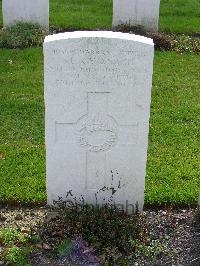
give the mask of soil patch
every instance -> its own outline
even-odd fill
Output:
[[[144,222],[144,226],[149,237],[152,238],[151,245],[146,249],[138,248],[133,255],[130,255],[129,262],[132,265],[172,265],[195,266],[200,265],[200,220],[196,215],[196,209],[174,210],[165,209],[157,211],[149,210],[144,211],[141,215]],[[35,252],[30,255],[30,259],[31,265],[100,265],[97,259],[101,260],[102,259],[90,254],[87,262],[87,257],[82,256],[90,251],[83,239],[75,240],[71,240],[74,246],[68,254],[57,259],[51,250],[46,249]],[[49,209],[42,207],[38,208],[25,208],[9,209],[5,208],[0,210],[0,229],[7,228],[15,228],[19,229],[28,227],[40,233],[43,223],[52,216],[52,213],[49,217]],[[0,250],[2,250],[1,243],[0,245]],[[96,260],[92,262],[91,259]]]

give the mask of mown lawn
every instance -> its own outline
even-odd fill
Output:
[[[175,32],[198,33],[196,32],[200,33],[200,1],[198,0],[161,0],[161,2],[159,28],[160,31]]]
[[[200,96],[198,72],[200,59],[197,55],[184,54],[180,55],[174,52],[155,52],[155,61],[151,115],[151,123],[148,162],[146,184],[146,203],[195,203],[198,195],[198,188],[200,157],[199,129],[200,123]],[[30,202],[46,201],[45,184],[45,159],[44,136],[44,113],[43,90],[43,59],[41,47],[22,50],[16,50],[0,49],[0,82],[1,86],[0,95],[0,167],[0,200],[16,200]]]
[[[200,93],[199,86],[200,80],[198,76],[200,60],[199,56],[194,54],[178,54],[174,52],[155,52],[155,60],[151,114],[151,118],[146,185],[146,204],[177,203],[196,203],[199,188],[200,142]],[[42,48],[33,48],[21,50],[0,49],[0,201],[44,202],[46,198],[45,187],[45,161],[44,128],[43,71],[43,63]],[[112,0],[50,0],[50,25],[69,29],[104,28],[111,29],[112,13]],[[200,0],[161,0],[160,21],[160,31],[196,33],[200,31],[199,21],[200,17]],[[0,14],[0,25],[2,25],[2,18]]]
[[[111,29],[112,19],[112,0],[50,0],[50,25],[58,27],[70,28],[75,29],[96,28],[105,29],[103,28]],[[159,27],[160,31],[175,32],[184,32],[191,33],[200,32],[200,0],[161,0],[160,17]],[[2,26],[2,15],[0,11],[0,26]],[[1,6],[2,0],[0,0],[0,4]]]
[[[16,199],[26,201],[36,201],[45,200],[45,162],[44,139],[44,115],[43,92],[43,65],[42,50],[41,49],[13,50],[0,49],[0,82],[1,86],[0,95],[0,137],[0,150],[1,156],[6,159],[0,161],[0,200],[8,199],[12,200]]]

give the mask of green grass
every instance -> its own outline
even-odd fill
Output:
[[[146,203],[159,203],[169,202],[182,203],[187,203],[196,202],[198,197],[200,177],[199,171],[200,159],[200,115],[199,117],[200,109],[200,95],[199,84],[200,80],[197,74],[200,61],[199,56],[186,54],[180,55],[173,52],[156,53],[154,72],[153,88],[151,112],[151,124],[146,185]]]
[[[75,29],[96,28],[111,28],[112,20],[112,0],[95,0],[97,1],[91,0],[58,0],[54,1],[50,1],[50,25],[54,25],[57,27],[71,28]]]
[[[5,159],[0,161],[0,178],[1,182],[0,195],[0,199],[24,200],[25,201],[35,200],[39,201],[45,199],[45,170],[44,166],[45,162],[44,139],[44,114],[43,91],[43,61],[41,49],[28,49],[23,51],[17,50],[2,50],[0,52],[1,56],[0,63],[0,82],[1,86],[0,97],[1,106],[0,123],[0,152]]]
[[[159,25],[159,31],[175,32],[198,33],[196,32],[200,33],[200,1],[198,0],[161,0],[160,18]]]
[[[112,22],[112,0],[50,0],[50,25],[53,25],[57,27],[71,28],[75,29],[79,28],[83,29],[88,28],[106,28],[110,29]],[[200,32],[200,27],[199,23],[200,17],[200,0],[161,0],[160,17],[160,30],[170,32],[186,32],[191,33]],[[0,12],[0,25],[2,25],[2,15]],[[0,6],[2,1],[0,0]]]
[[[155,61],[151,115],[151,124],[148,161],[146,185],[146,203],[194,203],[198,196],[198,185],[200,158],[199,128],[200,96],[198,72],[200,60],[199,56],[187,54],[180,55],[174,52],[156,52]],[[43,91],[43,60],[41,47],[21,50],[0,49],[0,82],[1,86],[0,95],[0,104],[1,108],[0,119],[0,158],[6,158],[0,161],[0,200],[19,200],[25,202],[38,202],[46,200],[45,187],[45,159],[44,136],[44,114]]]
[[[151,116],[151,124],[146,185],[146,203],[194,203],[198,196],[199,182],[200,146],[199,139],[200,135],[199,130],[200,97],[198,73],[200,61],[198,55],[182,54],[182,55],[172,52],[161,53],[156,51],[155,60]],[[0,49],[0,104],[1,108],[0,121],[0,200],[31,202],[41,202],[46,200],[45,185],[45,156],[44,133],[43,70],[42,48],[16,50]],[[50,0],[50,25],[58,27],[71,29],[102,28],[111,28],[112,16],[112,0]],[[199,26],[200,14],[200,0],[161,0],[160,21],[160,30],[171,32],[186,32],[191,33],[200,32]],[[0,12],[0,25],[2,25],[2,16]]]
[[[4,261],[6,265],[12,265],[21,266],[30,265],[29,260],[29,256],[32,251],[36,250],[36,246],[34,246],[35,243],[39,243],[41,238],[37,235],[33,233],[31,229],[25,228],[27,232],[23,232],[18,229],[10,228],[6,228],[8,229],[0,229],[1,248],[2,247],[4,252],[0,252],[0,259]]]

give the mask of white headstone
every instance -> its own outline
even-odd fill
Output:
[[[10,26],[15,24],[19,22],[25,22],[36,23],[40,25],[45,28],[49,28],[49,0],[3,0],[2,4],[3,18],[3,23],[4,27]]]
[[[58,199],[58,196],[65,197],[67,192],[71,190],[74,196],[83,196],[86,202],[95,204],[96,198],[99,204],[105,203],[112,194],[114,204],[119,204],[130,213],[136,203],[140,209],[143,207],[148,139],[153,64],[154,46],[152,40],[144,37],[128,34],[108,32],[74,32],[47,36],[44,43],[45,104],[46,138],[47,190],[49,204]]]
[[[126,24],[132,26],[141,26],[144,30],[148,31],[152,31],[154,32],[158,31],[159,11],[160,4],[160,0],[113,0],[113,27],[115,27],[122,24]]]

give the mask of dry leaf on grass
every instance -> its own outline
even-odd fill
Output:
[[[5,155],[2,153],[0,153],[0,160],[5,160]]]

